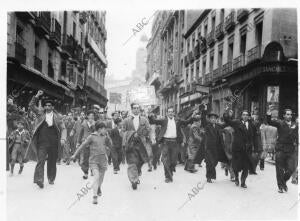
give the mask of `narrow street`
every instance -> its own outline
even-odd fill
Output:
[[[226,219],[297,219],[297,208],[300,204],[297,204],[297,186],[288,182],[289,192],[282,194],[277,193],[275,166],[267,163],[264,171],[257,171],[259,175],[250,175],[247,180],[248,189],[237,188],[225,175],[219,164],[217,170],[217,181],[212,184],[205,183],[205,167],[200,168],[196,174],[191,174],[184,171],[182,165],[177,166],[177,170],[175,174],[173,183],[168,184],[164,183],[163,168],[161,164],[156,171],[149,173],[144,165],[141,181],[137,191],[132,190],[127,178],[126,166],[122,165],[120,174],[114,174],[110,165],[105,176],[102,191],[103,195],[99,200],[98,205],[93,205],[91,189],[86,195],[80,192],[81,188],[92,185],[92,179],[83,180],[81,171],[77,163],[69,166],[59,165],[55,185],[51,186],[46,181],[44,189],[39,189],[32,181],[35,164],[30,162],[25,165],[25,169],[22,175],[7,176],[8,199],[7,204],[7,216],[9,221],[17,221],[52,220],[58,221],[71,220],[75,221],[90,220],[181,220]],[[192,189],[196,187],[200,187],[198,193],[193,194]]]

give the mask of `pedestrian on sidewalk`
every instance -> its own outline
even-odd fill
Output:
[[[288,190],[286,183],[290,178],[295,170],[295,155],[294,157],[295,149],[295,143],[297,143],[296,138],[295,134],[298,134],[298,128],[294,122],[292,122],[292,115],[293,113],[291,109],[285,109],[283,113],[283,120],[272,120],[271,117],[272,105],[270,105],[267,112],[267,121],[269,125],[277,127],[278,133],[277,144],[275,148],[276,153],[275,154],[276,175],[278,188],[279,193],[287,192]]]
[[[24,128],[24,124],[23,120],[19,120],[17,123],[17,129],[12,132],[9,136],[9,151],[11,154],[11,158],[10,175],[13,176],[14,168],[16,162],[20,163],[20,168],[18,173],[21,174],[23,170],[24,164],[24,157],[26,149],[28,146],[30,140],[30,136],[29,132],[25,129]]]
[[[89,148],[90,152],[89,159],[89,166],[92,171],[94,180],[93,185],[93,204],[98,204],[98,196],[102,195],[101,187],[104,179],[105,172],[107,169],[107,157],[110,151],[112,144],[111,138],[109,136],[106,129],[106,123],[97,121],[95,125],[95,132],[88,136],[86,140],[80,145],[74,154],[69,160],[74,160],[79,153],[84,149]]]
[[[235,176],[235,182],[236,186],[239,186],[239,172],[243,171],[242,172],[241,177],[241,188],[247,188],[246,181],[247,176],[249,170],[253,171],[253,166],[251,161],[252,153],[257,152],[257,148],[255,147],[256,129],[249,119],[249,112],[246,110],[242,111],[240,120],[233,120],[233,111],[226,107],[226,110],[223,117],[224,117],[225,124],[231,126],[234,131],[234,137],[232,149],[232,166]]]
[[[47,175],[49,184],[53,185],[56,177],[56,163],[58,156],[58,149],[65,144],[66,138],[66,129],[63,121],[61,116],[54,112],[54,102],[51,100],[45,100],[43,103],[43,107],[39,108],[35,105],[39,99],[43,94],[43,90],[39,90],[37,94],[32,98],[29,104],[29,109],[33,111],[37,116],[34,129],[33,136],[28,147],[25,155],[25,159],[32,160],[37,160],[37,163],[34,174],[34,181],[40,188],[44,188],[44,167],[46,159],[47,161]]]
[[[83,143],[90,134],[94,132],[95,128],[95,124],[94,117],[95,115],[93,110],[89,110],[87,114],[87,120],[84,120],[81,126],[81,129],[78,138],[77,144],[77,148]],[[88,161],[90,152],[88,147],[87,146],[80,154],[80,162],[81,170],[83,171],[84,175],[83,174],[83,179],[87,179],[88,177],[89,166]]]
[[[176,167],[178,156],[179,146],[177,145],[182,145],[183,141],[183,135],[181,130],[181,126],[185,126],[192,122],[194,117],[199,110],[195,110],[192,116],[188,120],[178,119],[180,118],[175,119],[175,113],[173,107],[169,107],[167,111],[167,116],[163,119],[154,119],[154,115],[152,114],[149,115],[149,120],[150,124],[161,125],[161,130],[159,135],[158,140],[162,145],[162,161],[164,165],[165,181],[167,183],[173,182],[173,173],[176,172]]]

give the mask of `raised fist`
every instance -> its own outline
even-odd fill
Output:
[[[44,92],[41,90],[39,90],[36,95],[37,97],[41,97],[39,96],[43,95]]]

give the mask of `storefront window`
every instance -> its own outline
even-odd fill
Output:
[[[267,89],[267,106],[268,108],[271,104],[273,106],[272,111],[272,117],[278,117],[279,107],[279,86],[268,86]]]

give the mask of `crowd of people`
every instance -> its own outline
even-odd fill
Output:
[[[24,163],[31,159],[37,162],[34,174],[34,181],[40,188],[44,188],[44,166],[47,161],[47,176],[49,184],[53,185],[56,177],[56,165],[63,163],[68,165],[72,162],[79,164],[83,174],[83,179],[87,179],[90,173],[93,177],[93,203],[97,204],[98,197],[102,195],[101,187],[108,165],[112,164],[114,173],[118,174],[121,164],[127,164],[127,174],[133,190],[136,190],[141,181],[142,167],[146,163],[149,172],[157,169],[158,165],[162,162],[164,170],[165,183],[173,183],[177,164],[184,164],[184,170],[191,173],[197,173],[196,165],[202,166],[204,160],[206,168],[206,178],[208,183],[213,183],[217,176],[216,171],[216,165],[220,162],[225,173],[236,186],[247,188],[246,181],[248,174],[257,175],[256,169],[259,164],[260,170],[264,170],[264,160],[270,154],[275,160],[277,184],[279,193],[288,192],[286,183],[292,175],[292,183],[298,184],[297,158],[298,154],[298,119],[293,120],[292,110],[285,109],[282,121],[271,116],[272,105],[265,116],[259,116],[255,113],[250,114],[248,110],[242,111],[240,119],[234,119],[233,112],[227,107],[225,113],[221,116],[208,110],[207,104],[197,105],[191,115],[185,119],[176,116],[173,108],[169,107],[165,116],[160,116],[152,111],[144,112],[138,103],[131,103],[131,111],[114,111],[110,117],[96,105],[90,110],[77,113],[71,112],[64,115],[54,111],[54,101],[40,99],[43,94],[41,90],[30,100],[27,112],[14,105],[13,98],[8,98],[7,117],[7,135],[8,139],[7,152],[7,170],[10,170],[10,175],[14,175],[14,167],[16,163],[20,164],[19,175],[23,171]]]

